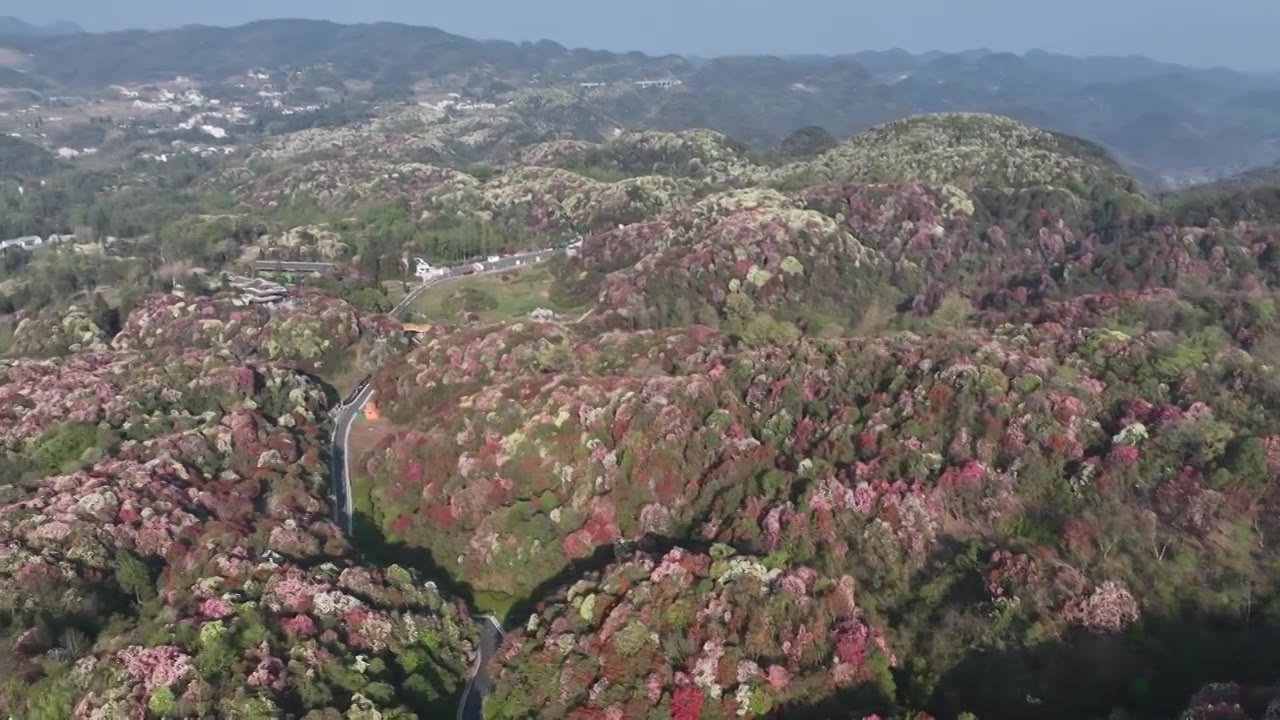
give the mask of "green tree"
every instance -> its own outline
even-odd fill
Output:
[[[75,702],[75,686],[67,681],[54,681],[31,692],[30,713],[27,717],[31,720],[63,720],[72,716]]]
[[[466,167],[466,172],[482,182],[486,182],[493,177],[496,173],[495,169],[487,163],[476,163]]]
[[[173,711],[176,706],[176,699],[172,690],[166,687],[160,687],[152,695],[149,701],[148,706],[150,710],[158,715],[163,715]]]
[[[934,329],[943,329],[963,327],[974,312],[972,304],[958,292],[951,292],[944,296],[936,310],[929,317],[928,324]]]
[[[31,444],[26,453],[32,470],[40,477],[51,475],[66,469],[74,470],[73,464],[78,466],[80,459],[88,449],[96,446],[99,436],[97,425],[80,422],[68,422],[51,431],[47,432]]]
[[[121,320],[119,310],[109,305],[100,294],[95,293],[92,310],[92,317],[95,324],[109,337],[114,337],[121,330]]]
[[[1268,481],[1270,476],[1267,465],[1266,448],[1262,441],[1255,436],[1245,438],[1237,438],[1230,443],[1225,454],[1225,466],[1233,476],[1251,485],[1264,486]]]
[[[834,147],[838,141],[823,127],[810,125],[796,130],[782,142],[779,151],[784,160],[796,160],[814,157]]]
[[[155,584],[151,569],[142,559],[125,549],[121,549],[117,552],[115,560],[116,580],[120,587],[127,592],[132,593],[139,603],[144,602],[156,596]]]

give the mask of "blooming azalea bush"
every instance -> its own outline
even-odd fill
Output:
[[[1178,720],[1264,720],[1280,712],[1280,687],[1263,685],[1252,686],[1229,682],[1217,682],[1200,689],[1191,699],[1186,709],[1178,716]]]
[[[20,318],[13,332],[13,340],[8,354],[21,357],[45,357],[60,356],[70,352],[106,350],[110,340],[95,323],[84,307],[73,306],[65,309],[49,308]]]

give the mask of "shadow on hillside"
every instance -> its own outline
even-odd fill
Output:
[[[614,561],[619,555],[618,545],[610,544],[597,547],[591,556],[570,563],[555,575],[539,584],[523,599],[517,601],[502,620],[505,627],[523,625],[532,614],[537,611],[538,606],[586,575],[601,571]]]
[[[392,564],[416,571],[423,580],[434,581],[443,594],[463,600],[468,608],[475,609],[474,590],[470,584],[459,581],[437,563],[430,549],[408,545],[402,542],[389,540],[377,522],[367,514],[357,511],[352,515],[353,536],[355,552],[370,563],[384,568]]]
[[[297,372],[305,376],[319,387],[323,392],[325,397],[326,407],[332,407],[343,400],[337,388],[330,380],[315,373],[315,372],[298,369]]]
[[[521,625],[535,612],[540,604],[552,599],[558,594],[586,575],[602,571],[612,563],[631,552],[638,551],[660,556],[677,546],[693,552],[708,552],[711,546],[709,542],[675,538],[649,533],[637,540],[621,542],[600,546],[588,557],[569,563],[560,572],[537,585],[526,598],[515,603],[504,620],[504,625],[509,627]]]
[[[860,717],[874,713],[892,717],[896,706],[926,710],[941,720],[969,712],[984,720],[1094,720],[1165,720],[1179,716],[1194,694],[1210,683],[1225,682],[1268,687],[1280,680],[1280,618],[1271,618],[1258,603],[1251,623],[1244,618],[1185,613],[1175,617],[1148,615],[1121,635],[1102,635],[1075,629],[1061,638],[1030,647],[980,650],[961,646],[972,639],[956,636],[953,653],[964,658],[939,677],[916,673],[906,661],[893,671],[893,683],[870,683],[804,702],[774,709],[770,717],[815,720]],[[590,556],[571,563],[515,603],[503,619],[507,628],[521,626],[536,609],[587,576],[604,571],[610,564],[638,550],[658,557],[677,545],[692,552],[710,552],[711,543],[649,534],[638,540],[599,546]],[[380,565],[401,564],[436,582],[442,591],[476,607],[476,590],[447,573],[428,550],[390,541],[369,515],[357,512],[353,519],[356,543],[367,560]],[[1250,717],[1261,717],[1268,697],[1242,700],[1245,710],[1260,701],[1261,705]],[[953,601],[962,607],[972,605],[966,588],[957,588]],[[911,655],[899,649],[900,660],[907,661]],[[948,639],[934,638],[934,646]]]
[[[938,718],[954,718],[967,711],[984,720],[1020,720],[1031,717],[1048,720],[1081,720],[1119,718],[1127,720],[1169,720],[1186,709],[1192,696],[1209,683],[1224,682],[1269,686],[1280,680],[1280,626],[1184,615],[1178,619],[1147,617],[1123,635],[1108,636],[1073,630],[1062,640],[1020,650],[975,652],[938,680],[926,709]],[[855,717],[884,710],[873,687],[862,686],[817,701],[777,708],[774,717],[816,720]],[[1271,696],[1266,694],[1243,699],[1242,705],[1251,717],[1261,717]],[[894,671],[899,696],[914,682],[905,668]]]

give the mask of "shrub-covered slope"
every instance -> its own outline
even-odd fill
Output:
[[[842,181],[853,178],[887,181],[912,181],[956,185],[967,188],[1023,188],[1041,186],[1062,187],[1084,195],[1104,189],[1132,189],[1136,186],[1102,149],[1088,142],[1050,132],[997,115],[953,113],[921,115],[883,125],[862,133],[813,159],[784,169],[784,176],[809,173],[825,181]]]
[[[1246,597],[1271,597],[1277,578],[1268,547],[1280,421],[1270,409],[1280,388],[1275,371],[1239,350],[1161,331],[1133,336],[1111,331],[1045,325],[858,340],[803,340],[755,350],[734,349],[713,334],[617,333],[585,341],[560,326],[523,324],[439,335],[381,376],[376,394],[389,416],[415,428],[386,439],[366,460],[382,522],[389,535],[429,549],[447,570],[482,591],[558,604],[553,590],[573,565],[592,564],[615,542],[648,538],[725,543],[788,572],[810,566],[822,577],[852,577],[869,624],[885,628],[887,648],[971,709],[1011,713],[1030,693],[1051,697],[1064,714],[1099,711],[1118,698],[1116,684],[1100,675],[1110,666],[1142,678],[1194,671],[1150,650],[1176,641],[1159,624],[1233,612]],[[1089,668],[1080,657],[1065,660],[1094,682],[1098,694],[1084,701],[1030,667],[989,693],[966,690],[961,680],[984,651],[1079,641],[1092,635],[1107,637],[1117,664]],[[615,671],[588,666],[610,686],[645,687],[641,678],[662,669],[638,662]],[[536,644],[507,650],[503,666],[530,667],[521,652],[539,652]],[[872,707],[912,697],[896,685],[882,690]],[[602,701],[648,705],[634,691]],[[1121,634],[1135,623],[1151,628],[1147,640]],[[1237,640],[1242,658],[1261,646]],[[513,688],[530,681],[507,669]],[[674,631],[659,627],[660,643]]]
[[[596,310],[577,326],[544,321],[436,330],[375,379],[375,396],[391,430],[359,463],[372,482],[373,520],[394,541],[428,550],[442,568],[522,626],[501,646],[489,710],[496,717],[909,717],[922,707],[939,716],[1098,718],[1119,710],[1154,719],[1177,715],[1200,686],[1226,677],[1264,685],[1280,675],[1274,656],[1278,570],[1271,558],[1280,444],[1275,226],[1260,220],[1165,217],[1103,155],[1071,140],[991,117],[937,116],[877,130],[811,162],[838,171],[807,187],[712,189],[639,220],[590,232],[560,273],[558,293],[597,296]],[[1202,712],[1211,705],[1216,686],[1191,701]],[[680,582],[655,568],[682,565]],[[1241,707],[1262,714],[1252,696]]]
[[[743,185],[758,181],[764,177],[764,169],[754,163],[748,155],[747,147],[717,132],[699,129],[676,132],[627,132],[600,144],[563,141],[534,145],[522,150],[515,159],[522,164],[563,167],[591,175],[612,176],[673,175],[687,177],[715,184]]]
[[[892,682],[889,669],[896,661],[881,630],[864,622],[851,577],[823,578],[809,568],[783,569],[720,546],[713,546],[709,554],[675,548],[660,556],[636,554],[582,579],[549,600],[544,611],[535,614],[507,638],[495,691],[487,701],[486,713],[493,718],[524,718],[536,707],[536,717],[677,718],[766,716],[773,709],[830,695],[835,689]]]
[[[913,177],[922,173],[855,170],[847,181],[813,185],[786,192],[753,188],[714,191],[641,220],[588,232],[581,249],[560,274],[557,291],[578,300],[596,299],[593,322],[604,327],[662,327],[697,322],[720,326],[731,335],[754,342],[785,339],[797,333],[842,334],[874,332],[886,326],[920,328],[903,317],[927,318],[940,311],[992,313],[1009,317],[1038,312],[1042,303],[1069,303],[1082,294],[1174,289],[1187,301],[1200,304],[1256,302],[1270,293],[1280,232],[1267,213],[1232,212],[1220,221],[1215,205],[1178,198],[1159,210],[1154,200],[1136,192],[1107,160],[1067,139],[997,118],[963,115],[957,137],[925,133],[955,118],[939,116],[905,122],[880,143],[856,139],[847,143],[874,164],[882,153],[894,154],[893,137],[927,135],[936,153],[976,152],[972,167],[928,177],[938,185],[913,181],[867,181],[882,176]],[[1027,148],[1024,166],[1013,180],[970,173]],[[916,158],[910,142],[900,158]]]
[[[407,570],[363,565],[332,521],[328,497],[328,402],[324,389],[308,376],[267,356],[295,357],[292,351],[253,345],[201,350],[202,323],[220,323],[213,304],[200,305],[199,320],[181,324],[182,305],[165,296],[150,299],[130,318],[133,332],[119,337],[114,351],[104,345],[53,360],[0,360],[0,597],[0,663],[5,669],[0,708],[13,717],[326,717],[339,714],[391,717],[428,716],[454,706],[470,670],[477,633],[464,608]],[[238,336],[262,332],[260,315],[237,318]]]
[[[113,345],[117,350],[162,351],[192,347],[225,353],[241,358],[258,357],[289,362],[304,370],[326,374],[355,364],[368,373],[408,347],[399,322],[387,315],[364,315],[348,302],[319,291],[307,289],[292,291],[280,307],[245,304],[235,292],[221,293],[210,297],[189,295],[182,292],[152,295],[132,311]]]

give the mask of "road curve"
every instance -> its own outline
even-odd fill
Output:
[[[490,686],[489,661],[495,653],[499,642],[504,633],[497,618],[491,615],[485,615],[479,618],[483,621],[479,652],[457,713],[457,720],[481,720],[484,695],[488,692]]]
[[[287,261],[271,260],[255,260],[253,264],[256,270],[289,272],[322,273],[333,271],[337,267],[335,263],[324,262]]]
[[[349,438],[352,424],[372,394],[371,376],[364,379],[350,397],[339,408],[335,418],[331,447],[330,479],[335,521],[344,531],[353,545],[353,505],[351,496]],[[503,632],[499,620],[491,615],[484,615],[479,651],[458,710],[458,719],[475,720],[481,718],[483,698],[489,687],[488,666]],[[398,318],[423,291],[438,284],[469,276],[507,270],[520,265],[544,261],[560,251],[553,249],[545,249],[457,267],[447,268],[444,273],[417,286],[389,313]]]

